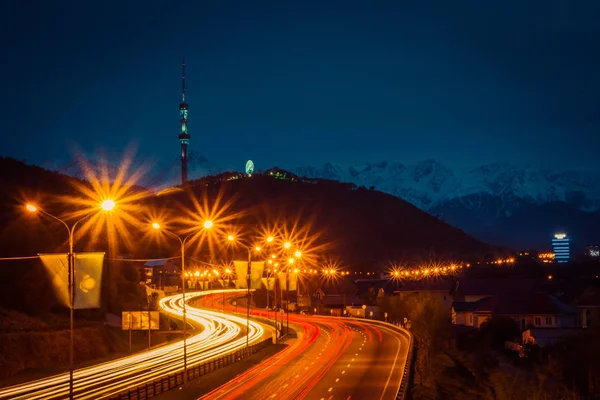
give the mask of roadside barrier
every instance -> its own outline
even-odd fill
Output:
[[[111,395],[108,399],[115,400],[143,400],[151,398],[178,387],[183,384],[184,372],[173,373],[135,387],[128,389],[116,394]],[[220,357],[203,363],[188,367],[187,372],[188,382],[192,380],[197,379],[209,373],[240,361],[247,358],[272,344],[272,339],[268,338],[258,343],[224,355]]]

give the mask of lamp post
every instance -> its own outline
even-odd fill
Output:
[[[196,232],[191,233],[183,239],[175,233],[167,229],[161,227],[160,223],[154,222],[151,226],[156,230],[160,230],[178,239],[181,246],[181,263],[182,271],[181,269],[182,292],[183,314],[183,339],[184,361],[184,372],[183,383],[187,384],[187,364],[186,327],[187,323],[186,318],[185,279],[185,245],[188,239],[193,236]],[[213,222],[209,220],[206,220],[203,225],[204,229],[209,229],[213,227]]]
[[[30,213],[39,212],[62,223],[67,230],[69,243],[68,264],[68,285],[69,307],[70,331],[69,360],[69,398],[74,399],[74,278],[75,271],[74,254],[74,231],[79,222],[89,217],[94,214],[91,213],[76,221],[71,227],[63,220],[31,204],[27,204],[26,208]],[[100,203],[100,208],[107,212],[112,211],[115,206],[115,201],[108,199]]]
[[[249,324],[250,302],[250,296],[251,274],[252,250],[256,250],[254,251],[259,252],[263,249],[259,246],[249,246],[245,245],[248,252],[247,273],[247,322],[246,345],[248,348],[249,344]],[[230,242],[235,242],[236,238],[232,235],[228,235],[226,239]],[[266,243],[271,243],[275,240],[271,235],[266,238]]]

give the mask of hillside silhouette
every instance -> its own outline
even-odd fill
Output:
[[[395,196],[351,184],[322,179],[302,178],[276,167],[251,177],[238,173],[227,173],[192,181],[185,190],[174,191],[148,200],[152,207],[167,209],[176,204],[192,209],[190,198],[207,199],[211,205],[219,198],[233,201],[228,212],[242,215],[239,219],[243,226],[284,225],[291,231],[293,225],[308,226],[317,238],[316,242],[331,256],[339,259],[351,269],[383,270],[392,262],[418,262],[431,259],[462,260],[480,259],[493,250],[491,246],[483,243]]]
[[[327,246],[328,251],[349,266],[367,266],[376,268],[391,261],[418,261],[434,257],[458,260],[481,258],[493,248],[398,198],[384,193],[351,184],[322,179],[301,178],[282,170],[276,168],[249,177],[239,173],[227,173],[192,181],[185,190],[174,190],[140,200],[138,205],[141,214],[152,214],[152,210],[167,210],[175,220],[194,208],[191,198],[201,200],[210,206],[216,203],[231,203],[226,213],[239,215],[234,224],[248,225],[291,226],[295,224],[301,227],[309,226],[318,243]],[[66,238],[47,226],[54,227],[54,221],[46,221],[43,230],[38,221],[26,218],[22,205],[27,201],[35,201],[60,216],[69,211],[60,201],[60,196],[81,197],[74,185],[83,181],[4,157],[0,161],[0,173],[3,178],[0,190],[1,256],[28,255],[46,251],[66,251]],[[132,249],[137,257],[153,251],[144,248]],[[130,234],[144,236],[142,231]]]
[[[393,262],[419,262],[429,260],[467,261],[481,258],[496,250],[396,197],[355,185],[320,179],[300,178],[277,168],[250,177],[237,173],[227,173],[194,181],[185,190],[175,189],[157,195],[151,194],[137,201],[135,208],[139,214],[141,225],[130,229],[128,235],[132,246],[122,241],[118,250],[111,249],[103,235],[92,246],[88,237],[76,238],[75,251],[106,251],[106,258],[117,258],[125,254],[140,258],[155,258],[179,255],[176,240],[149,243],[147,224],[151,215],[168,215],[169,219],[177,220],[194,208],[194,201],[199,204],[230,204],[225,215],[236,215],[235,220],[226,222],[236,224],[242,235],[247,233],[247,228],[283,227],[290,232],[306,229],[310,237],[310,246],[319,249],[319,263],[324,259],[337,260],[349,271],[384,271]],[[11,159],[2,157],[0,161],[0,257],[33,256],[41,252],[67,252],[67,237],[65,228],[56,221],[26,212],[23,205],[31,200],[53,214],[62,217],[72,212],[73,205],[66,205],[60,196],[82,197],[75,184],[88,184],[80,180]],[[11,284],[1,305],[26,311],[48,311],[56,306],[40,261],[3,261],[0,265],[0,279]],[[110,269],[109,279],[119,279],[119,290],[114,289],[105,307],[117,312],[124,298],[132,291],[127,285],[135,281],[134,267],[117,261]],[[189,248],[190,256],[206,261],[221,261],[234,255],[223,246],[209,252],[206,248],[193,246]]]

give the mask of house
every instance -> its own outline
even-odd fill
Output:
[[[157,288],[164,288],[166,286],[181,286],[181,268],[173,263],[169,260],[161,259],[163,260],[155,260],[149,261],[144,264],[143,271],[142,281],[151,286]]]
[[[452,288],[452,296],[454,301],[463,302],[475,302],[484,298],[510,292],[537,292],[542,285],[542,281],[538,279],[529,279],[517,277],[487,278],[472,278],[460,277]]]
[[[348,317],[363,318],[376,319],[380,319],[380,308],[377,306],[370,306],[365,305],[361,306],[346,306],[345,312]]]
[[[360,299],[353,295],[337,294],[326,294],[319,289],[316,293],[321,294],[318,296],[313,296],[313,303],[312,301],[313,311],[316,309],[316,313],[320,315],[333,315],[342,316],[347,305],[361,304]]]
[[[570,304],[576,307],[580,310],[582,327],[586,328],[600,326],[600,289],[596,286],[587,286],[577,295],[571,300]]]
[[[412,295],[420,295],[427,294],[438,300],[443,306],[446,309],[450,312],[453,301],[452,290],[455,285],[452,281],[436,278],[424,279],[417,281],[407,281],[403,282],[401,287],[394,291],[394,294],[398,296],[402,299]]]
[[[491,315],[491,306],[490,304],[492,297],[487,297],[474,302],[454,302],[451,307],[451,316],[453,324],[471,327],[479,328],[483,322],[485,322]]]
[[[489,318],[493,315],[509,317],[516,321],[520,328],[524,331],[527,327],[562,328],[574,328],[579,326],[579,309],[565,304],[552,296],[538,292],[508,292],[492,296],[486,297],[473,302],[454,302],[452,306],[452,323],[455,324],[478,328]]]

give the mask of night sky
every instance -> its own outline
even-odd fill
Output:
[[[473,167],[488,162],[503,161],[562,169],[598,168],[600,143],[600,4],[597,0],[491,1],[306,1],[182,1],[164,0],[124,1],[4,1],[0,15],[2,51],[2,92],[0,154],[39,164],[54,160],[68,160],[75,145],[90,153],[102,148],[119,153],[128,144],[137,143],[139,157],[162,165],[176,162],[179,155],[180,56],[186,55],[191,149],[219,165],[241,167],[252,158],[259,169],[275,165],[286,168],[325,162],[350,163],[385,160],[412,163],[433,157],[453,168]]]

